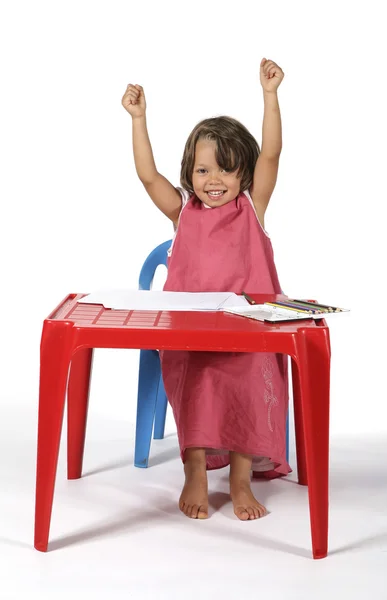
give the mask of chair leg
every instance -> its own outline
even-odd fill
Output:
[[[320,329],[310,330],[306,329],[299,332],[297,344],[297,355],[300,386],[306,462],[307,471],[313,554],[314,559],[323,558],[327,555],[328,547],[328,495],[329,473],[329,400],[330,378],[330,360],[329,333],[327,329]]]
[[[165,431],[165,425],[167,409],[168,402],[164,387],[163,379],[161,374],[160,374],[158,390],[157,395],[155,416],[154,433],[154,439],[163,439]]]
[[[136,467],[145,468],[148,466],[149,453],[155,414],[156,400],[160,377],[160,362],[158,352],[153,350],[140,350],[140,357],[138,393],[136,428],[135,451],[134,463]]]
[[[72,326],[68,323],[60,323],[44,322],[41,342],[40,363],[40,380],[38,430],[36,487],[35,522],[35,530],[34,545],[36,549],[43,552],[47,550],[59,449],[63,418],[68,372],[71,358],[72,340]]]
[[[304,431],[302,413],[302,409],[300,387],[299,373],[297,364],[292,358],[292,379],[293,393],[294,415],[295,422],[296,444],[297,467],[298,473],[298,481],[300,485],[307,485],[307,475],[305,451]]]
[[[89,387],[92,363],[93,349],[88,348],[79,350],[73,355],[70,370],[67,397],[68,395],[67,408],[68,431],[67,434],[67,458],[68,480],[81,478],[84,450],[88,407],[89,391]]]

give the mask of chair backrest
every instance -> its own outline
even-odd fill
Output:
[[[168,240],[155,248],[149,255],[146,259],[142,267],[139,278],[139,290],[150,290],[154,277],[156,269],[160,265],[165,265],[167,268],[167,252],[171,245],[173,240]]]

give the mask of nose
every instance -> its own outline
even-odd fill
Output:
[[[214,171],[216,172],[211,172],[209,179],[209,183],[212,184],[217,184],[221,182],[221,178],[218,171]]]

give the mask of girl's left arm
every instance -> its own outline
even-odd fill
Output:
[[[261,223],[263,224],[265,212],[276,184],[278,171],[280,154],[282,149],[282,130],[280,109],[278,99],[277,90],[284,77],[282,69],[272,61],[261,59],[260,78],[263,89],[264,99],[264,113],[262,133],[262,140],[261,151],[256,164],[251,192],[251,196],[259,218]]]

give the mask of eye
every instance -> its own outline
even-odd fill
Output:
[[[206,172],[206,169],[201,168],[196,171],[201,174],[202,174]]]

